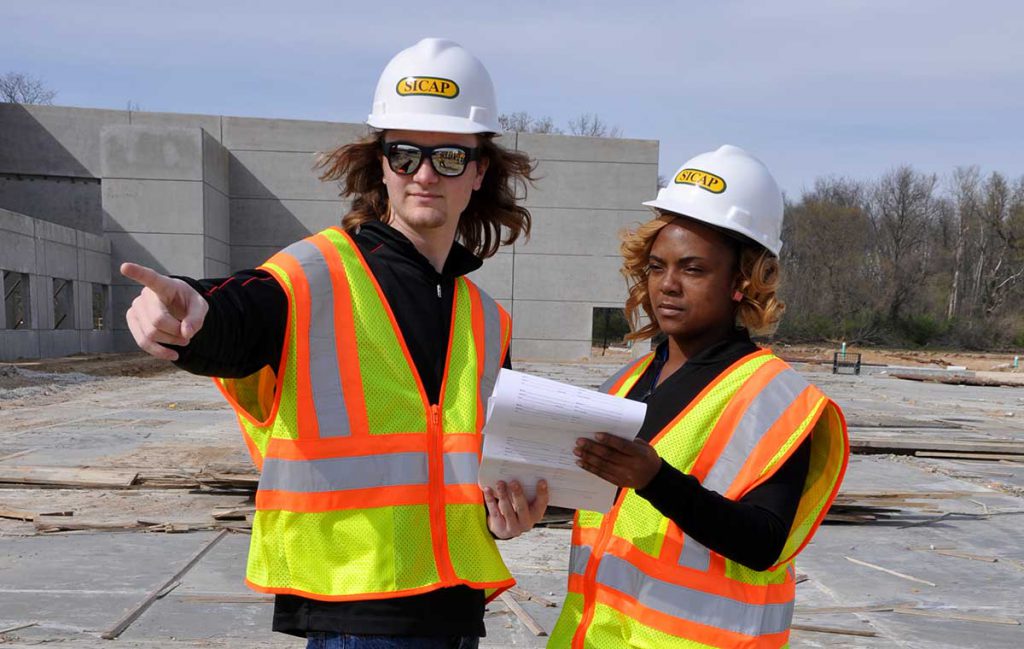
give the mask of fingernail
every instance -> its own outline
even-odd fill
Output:
[[[605,441],[608,437],[608,435],[604,433],[597,433],[595,437],[599,441]]]
[[[577,447],[581,447],[585,445],[586,441],[584,439],[580,438],[576,440],[576,445]]]
[[[538,490],[541,491],[547,491],[548,487],[548,483],[544,480],[542,480],[538,482]]]

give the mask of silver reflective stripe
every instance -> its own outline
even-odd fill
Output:
[[[444,467],[444,479],[446,485],[463,484],[478,485],[478,475],[479,461],[477,453],[467,452],[460,452],[456,453],[445,453],[443,457]]]
[[[754,605],[666,582],[647,575],[628,562],[612,555],[606,555],[602,559],[597,575],[597,581],[634,598],[644,606],[678,618],[750,636],[756,636],[784,632],[790,627],[794,603]]]
[[[569,570],[570,574],[584,575],[591,556],[592,547],[585,545],[572,545],[571,548]]]
[[[269,458],[265,460],[259,486],[260,490],[275,490],[312,493],[392,486],[427,485],[429,475],[427,454],[420,452],[400,453],[300,461]]]
[[[678,565],[692,568],[703,571],[707,571],[710,567],[710,551],[704,546],[693,539],[688,535],[684,534],[684,542],[678,563]]]
[[[807,387],[808,383],[793,370],[788,368],[778,374],[757,394],[752,403],[748,406],[727,445],[703,482],[703,486],[719,493],[723,493],[731,486],[750,454],[770,428],[785,412],[799,394]]]
[[[306,239],[290,245],[285,251],[297,259],[304,272],[309,286],[310,302],[310,325],[308,334],[310,377],[312,394],[320,437],[350,436],[349,422],[339,372],[335,330],[334,298],[329,269],[321,251]]]
[[[480,402],[486,410],[488,400],[492,393],[500,369],[502,341],[501,330],[501,321],[498,307],[495,301],[483,291],[478,289],[483,309],[484,333],[485,338],[484,353],[484,366],[480,382]]]
[[[631,362],[618,370],[618,371],[603,383],[598,389],[600,392],[609,393],[611,389],[619,379],[629,372],[632,368],[636,366],[636,362]]]

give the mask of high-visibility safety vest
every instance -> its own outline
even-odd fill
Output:
[[[260,266],[274,276],[288,294],[287,334],[278,375],[269,366],[245,379],[215,379],[237,415],[250,452],[261,470],[245,582],[259,592],[293,594],[324,601],[349,601],[409,596],[459,584],[484,590],[491,596],[514,584],[489,531],[477,477],[486,404],[508,348],[511,326],[509,314],[465,277],[456,279],[450,338],[439,405],[430,404],[393,313],[359,250],[346,232],[334,226],[288,247]]]
[[[650,442],[667,463],[699,479],[703,486],[736,501],[770,477],[808,435],[812,435],[810,468],[798,509],[781,556],[774,567],[759,572],[727,559],[692,539],[632,489],[623,489],[607,515],[579,510],[573,529],[567,596],[548,648],[605,649],[628,647],[651,649],[723,647],[756,649],[787,646],[795,593],[793,557],[808,543],[838,491],[849,453],[846,425],[839,407],[768,350],[759,350],[737,361],[710,384]],[[601,389],[620,396],[626,395],[653,359],[650,354],[620,371]]]

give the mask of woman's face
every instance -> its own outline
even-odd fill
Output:
[[[726,236],[695,221],[679,218],[659,230],[650,252],[647,285],[654,316],[662,333],[689,345],[710,345],[729,333],[734,326],[736,303],[731,299],[738,286],[736,248]]]

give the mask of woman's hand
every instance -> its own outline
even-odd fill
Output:
[[[537,482],[535,499],[528,503],[523,489],[518,481],[513,481],[509,484],[499,480],[495,488],[483,487],[484,499],[488,515],[487,523],[490,530],[498,539],[512,539],[531,529],[544,515],[549,499],[547,481],[541,480]]]
[[[623,488],[641,489],[647,486],[661,468],[662,460],[656,450],[643,440],[630,441],[605,433],[596,433],[596,440],[579,438],[574,453],[579,459],[577,465],[609,482]]]

